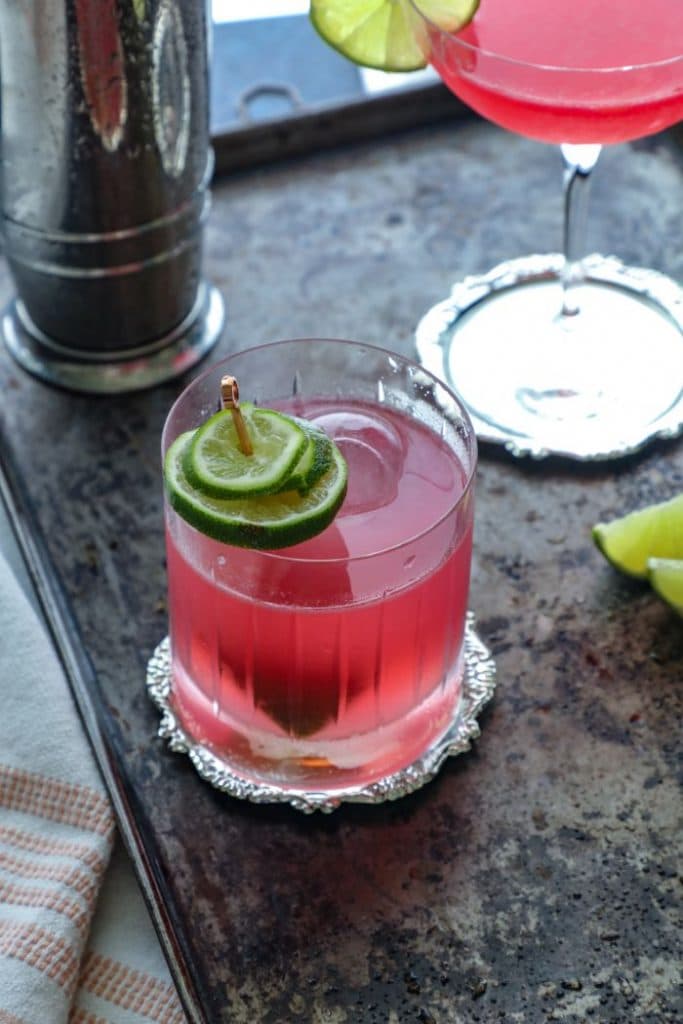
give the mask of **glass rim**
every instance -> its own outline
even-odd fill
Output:
[[[446,37],[473,54],[479,54],[519,67],[558,73],[569,73],[582,76],[644,71],[672,66],[679,62],[683,62],[683,53],[656,61],[599,67],[582,67],[548,64],[521,60],[469,42],[460,37],[459,33],[466,25],[455,31],[444,28],[423,11],[420,0],[408,0],[412,7],[422,21],[442,36]]]
[[[321,343],[361,348],[398,360],[423,374],[446,392],[456,403],[471,443],[471,466],[466,471],[466,477],[461,494],[446,511],[427,527],[397,543],[357,555],[351,555],[328,558],[319,558],[302,555],[298,557],[290,552],[296,550],[296,545],[286,549],[288,553],[284,554],[282,549],[238,548],[244,551],[250,551],[256,556],[282,561],[314,565],[327,565],[357,563],[396,551],[425,537],[435,530],[467,500],[473,488],[478,462],[478,442],[475,429],[468,411],[462,399],[442,380],[415,360],[393,350],[365,342],[341,338],[311,336],[303,338],[283,338],[241,349],[227,354],[206,368],[189,382],[172,404],[165,419],[161,438],[162,472],[163,476],[163,460],[167,447],[165,442],[168,425],[183,400],[188,398],[191,391],[198,390],[207,379],[217,374],[222,366],[232,359],[287,345]],[[175,512],[189,528],[206,537],[201,531]],[[225,542],[213,541],[228,548],[239,547]],[[168,499],[164,487],[164,502],[169,505]]]

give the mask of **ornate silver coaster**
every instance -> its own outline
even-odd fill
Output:
[[[483,708],[493,695],[496,683],[495,665],[489,651],[476,634],[473,615],[469,612],[466,626],[465,643],[465,671],[462,696],[449,729],[443,736],[408,767],[365,787],[355,787],[336,791],[333,795],[258,784],[235,773],[222,762],[207,748],[192,738],[180,724],[171,703],[170,648],[168,636],[159,644],[148,664],[146,684],[150,696],[163,715],[157,735],[167,740],[172,750],[188,754],[199,775],[218,789],[234,797],[258,803],[287,803],[306,814],[315,811],[331,812],[344,802],[376,804],[400,798],[422,787],[437,774],[446,758],[465,752],[480,733],[477,718]]]
[[[484,275],[468,277],[454,285],[450,296],[430,309],[417,325],[415,341],[420,363],[454,389],[468,409],[479,439],[503,445],[514,456],[542,457],[556,455],[582,461],[606,460],[630,454],[657,438],[673,438],[683,431],[683,289],[677,282],[654,270],[627,266],[615,257],[593,254],[580,261],[581,275],[567,294],[565,315],[561,279],[565,260],[559,254],[532,255],[500,264]]]

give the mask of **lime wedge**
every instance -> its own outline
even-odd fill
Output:
[[[229,410],[220,411],[211,417],[197,430],[185,456],[184,470],[190,483],[207,495],[219,498],[235,498],[241,496],[266,494],[278,491],[291,473],[307,446],[308,438],[301,426],[288,416],[270,409],[257,408],[250,403],[243,403],[241,410],[253,447],[253,454],[245,455],[241,449],[232,414]]]
[[[648,558],[683,559],[683,493],[668,501],[651,505],[607,523],[599,523],[593,527],[592,535],[596,544],[610,563],[623,572],[639,578],[648,578]]]
[[[345,461],[337,447],[330,441],[332,460],[329,469],[303,496],[293,489],[276,494],[263,494],[231,499],[214,498],[192,485],[185,472],[188,451],[196,438],[196,432],[191,431],[180,435],[168,449],[164,463],[164,480],[169,502],[179,515],[201,532],[214,539],[237,546],[267,550],[290,546],[312,537],[321,532],[332,522],[344,499],[347,483],[347,469]]]
[[[429,50],[425,24],[408,0],[310,0],[310,19],[316,30],[328,44],[356,64],[386,71],[410,71],[425,67]],[[419,0],[417,5],[427,19],[450,31],[457,31],[468,23],[476,12],[480,0]]]
[[[683,616],[683,559],[649,558],[647,565],[648,577],[653,588],[679,615]]]
[[[332,442],[324,432],[307,421],[296,418],[295,421],[301,428],[307,436],[307,445],[291,473],[281,485],[280,490],[295,490],[304,495],[324,474],[330,467],[333,459],[332,448]]]

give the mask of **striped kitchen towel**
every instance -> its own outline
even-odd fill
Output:
[[[116,840],[113,814],[62,670],[47,634],[4,557],[0,553],[0,1024],[183,1024],[185,1019],[127,858]]]

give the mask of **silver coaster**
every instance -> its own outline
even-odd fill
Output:
[[[405,796],[422,787],[436,775],[447,758],[467,751],[480,733],[477,717],[493,695],[496,683],[495,664],[488,649],[476,634],[473,614],[468,612],[465,636],[465,670],[462,695],[451,724],[445,734],[408,767],[367,786],[342,789],[332,795],[256,783],[237,774],[222,762],[206,747],[191,737],[179,722],[171,703],[170,643],[167,636],[157,647],[148,664],[146,683],[149,695],[162,714],[158,735],[167,741],[173,751],[187,753],[200,776],[219,790],[237,798],[258,803],[287,803],[306,814],[316,811],[331,812],[346,802],[377,804]]]
[[[416,327],[415,342],[420,363],[454,389],[468,409],[479,439],[503,445],[514,456],[539,458],[554,455],[581,461],[601,461],[632,454],[654,439],[672,439],[683,431],[683,286],[652,269],[627,266],[615,257],[593,254],[580,261],[583,275],[573,295],[581,317],[560,317],[563,256],[544,253],[506,261],[483,275],[469,276],[453,286],[450,296],[430,309]]]

